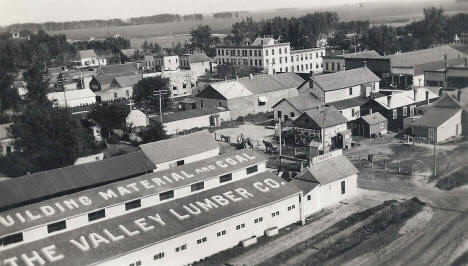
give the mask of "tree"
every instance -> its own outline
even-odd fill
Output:
[[[38,63],[34,63],[28,70],[24,72],[23,76],[25,81],[27,85],[27,100],[43,104],[50,104],[47,97],[48,81],[44,79],[45,74],[42,66]]]
[[[139,133],[139,135],[142,139],[142,144],[161,140],[167,138],[166,133],[161,123],[156,121],[152,121],[151,125],[144,130]]]
[[[397,50],[397,40],[396,31],[393,27],[385,25],[375,26],[370,28],[364,35],[362,40],[367,49],[372,50],[376,50],[380,54],[386,54],[395,53]]]
[[[126,118],[130,112],[129,107],[124,104],[117,102],[114,103],[105,103],[97,105],[93,108],[89,114],[88,117],[96,122],[101,128],[102,135],[110,136],[111,129],[124,129],[126,126]]]
[[[156,92],[163,91],[162,98],[161,97],[162,105],[163,109],[167,108],[171,103],[170,96],[171,95],[169,85],[169,78],[162,78],[159,76],[155,77],[146,78],[141,80],[135,85],[134,90],[134,98],[137,103],[142,103],[149,104],[155,106],[155,108],[159,110],[159,96]]]
[[[15,138],[15,151],[0,161],[0,166],[3,171],[14,176],[22,175],[31,172],[42,171],[65,166],[72,164],[80,155],[85,154],[93,149],[93,138],[83,126],[76,117],[73,116],[68,109],[54,108],[37,103],[27,105],[22,115],[15,119],[10,129],[13,138]]]
[[[18,94],[18,91],[12,87],[14,78],[15,69],[13,56],[10,52],[7,46],[0,42],[0,111],[4,111],[10,109],[18,109],[21,100]]]
[[[192,29],[190,34],[191,36],[190,40],[192,48],[195,48],[201,51],[206,53],[209,56],[214,56],[215,54],[215,45],[220,42],[219,38],[217,37],[212,36],[211,27],[207,25],[199,25],[197,29]]]

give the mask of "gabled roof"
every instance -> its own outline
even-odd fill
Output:
[[[211,58],[209,57],[204,53],[196,53],[188,55],[189,59],[189,62],[192,63],[204,62],[211,61]]]
[[[128,57],[133,57],[135,52],[135,49],[121,49],[120,52],[124,55]]]
[[[339,110],[341,110],[354,107],[361,106],[371,100],[370,98],[358,97],[353,97],[355,98],[351,98],[343,100],[327,103],[327,104],[332,106],[338,109]]]
[[[10,138],[10,133],[8,132],[8,128],[13,124],[11,123],[7,123],[9,124],[4,124],[0,125],[0,140],[8,138]]]
[[[281,90],[295,88],[297,88],[305,81],[296,74],[292,72],[283,73],[274,75],[266,75],[268,74],[254,76],[251,78],[248,77],[239,79],[239,83],[253,94],[258,94],[271,92]]]
[[[333,126],[338,125],[345,123],[349,122],[348,121],[336,108],[332,107],[323,107],[319,109],[315,108],[308,110],[307,110],[299,117],[304,116],[306,116],[314,122],[315,122],[321,129],[323,124],[326,128]],[[300,121],[299,118],[292,122],[293,125],[296,125],[296,121]],[[326,110],[326,113],[323,111]],[[324,115],[325,117],[325,122],[324,119]]]
[[[423,64],[421,65],[414,66],[414,75],[420,75],[424,74],[425,71],[431,71],[442,70],[446,68],[446,63],[450,66],[456,66],[464,63],[465,58],[453,58],[455,59],[441,60],[437,61]]]
[[[275,39],[270,37],[257,37],[252,44],[252,46],[262,46],[271,45],[275,44]]]
[[[382,115],[378,112],[374,112],[374,113],[368,115],[362,116],[361,115],[361,119],[365,121],[367,124],[372,125],[387,121],[387,119]]]
[[[51,101],[57,100],[57,101],[61,102],[67,100],[67,101],[74,100],[84,99],[96,97],[95,93],[89,89],[80,89],[76,90],[70,90],[59,92],[47,93],[47,98]]]
[[[391,63],[392,67],[411,67],[415,66],[436,61],[444,60],[444,56],[446,55],[448,59],[458,58],[461,54],[461,57],[466,57],[466,55],[455,49],[449,46],[442,46],[438,47],[430,48],[397,54],[387,56],[387,58],[391,59]]]
[[[116,86],[122,88],[135,86],[141,79],[142,81],[142,75],[140,74],[137,75],[125,76],[121,76],[115,77],[114,81],[111,83],[111,87],[115,87]]]
[[[382,57],[374,50],[371,50],[367,51],[363,51],[354,53],[344,54],[343,53],[342,57],[347,58],[377,58]]]
[[[347,157],[342,155],[338,157],[326,160],[319,163],[313,164],[305,171],[301,172],[295,179],[312,182],[316,182],[321,185],[325,185],[339,180],[350,176],[359,172],[357,168],[351,163]]]
[[[79,56],[81,59],[86,58],[97,58],[97,55],[93,49],[88,49],[90,50],[81,50],[77,52],[79,52]]]
[[[432,128],[441,126],[443,124],[448,120],[458,113],[462,111],[462,109],[442,107],[435,107],[435,106],[426,111],[422,117],[413,122],[413,126],[430,127]]]
[[[100,75],[94,76],[94,79],[101,85],[101,89],[104,90],[109,88],[110,86],[110,85],[115,78],[115,76],[110,74],[106,75]]]
[[[138,69],[132,64],[130,63],[125,63],[127,64],[122,64],[112,65],[102,66],[97,70],[97,74],[100,75],[110,74],[115,75],[131,75],[138,74],[140,73]]]
[[[366,67],[349,70],[336,72],[328,74],[320,75],[313,77],[313,81],[324,91],[331,91],[363,84],[380,81],[380,78],[377,76],[370,70]]]
[[[218,145],[212,135],[206,131],[198,132],[186,135],[149,143],[140,145],[139,147],[145,154],[155,165],[160,163],[172,161],[194,155],[213,150],[218,148]]]
[[[109,58],[113,57],[113,52],[109,50],[95,50],[95,52],[99,58],[103,59],[104,58]]]
[[[69,193],[78,191],[125,179],[151,171],[155,168],[151,161],[140,151],[131,153],[107,159],[85,164],[69,166],[23,176],[0,183],[0,210],[4,210],[12,206],[23,205],[28,203],[41,201],[47,198],[61,196]]]
[[[392,109],[417,103],[421,102],[426,101],[426,92],[429,92],[429,99],[431,100],[439,97],[437,94],[426,88],[417,88],[417,98],[415,101],[414,95],[414,91],[412,90],[399,91],[388,96],[379,97],[374,99],[375,102],[387,109]],[[388,97],[392,96],[391,97],[390,106],[388,104]]]
[[[296,110],[301,111],[307,110],[315,107],[323,105],[323,102],[312,94],[313,93],[306,93],[291,97],[287,98],[284,98],[277,103],[273,106],[271,107],[273,108],[280,104],[282,102],[287,102],[293,106]]]
[[[220,96],[225,99],[232,99],[244,97],[253,95],[252,93],[238,82],[234,81],[226,81],[222,82],[218,82],[209,84],[207,88],[198,93],[197,97],[204,98],[214,98],[212,97],[218,98]],[[214,90],[215,94],[210,90]],[[218,95],[213,95],[216,94]]]

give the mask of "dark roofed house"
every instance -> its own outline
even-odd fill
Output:
[[[425,137],[430,141],[443,142],[451,138],[463,135],[462,134],[462,128],[463,114],[464,110],[457,100],[445,93],[438,101],[433,104],[425,111],[423,116],[412,123],[412,133],[416,136],[421,137]]]
[[[334,107],[328,107],[320,107],[307,110],[295,120],[292,123],[293,126],[301,129],[305,129],[317,132],[321,142],[322,135],[325,134],[325,149],[340,148],[349,147],[351,142],[351,135],[347,127],[348,120]]]
[[[154,165],[141,151],[127,154],[107,159],[85,164],[69,166],[23,176],[0,183],[0,211],[57,197],[95,187],[126,179],[151,172],[155,169]]]
[[[122,76],[118,76],[113,79],[108,89],[102,89],[96,92],[96,94],[98,101],[111,101],[131,98],[133,95],[133,88],[142,78],[141,73],[136,75]]]
[[[186,135],[140,145],[139,150],[143,151],[147,157],[151,160],[156,167],[156,171],[167,169],[176,166],[201,160],[219,155],[219,148],[213,136],[205,130],[198,132]]]
[[[135,53],[135,49],[129,48],[131,49],[122,49],[120,50],[121,56],[123,62],[132,62],[135,58],[134,59]]]
[[[300,116],[304,111],[323,105],[323,102],[311,93],[300,94],[300,95],[282,99],[272,107],[274,114],[274,119],[277,120],[281,118],[283,122],[291,119],[293,120]]]
[[[388,124],[388,120],[378,112],[377,112],[363,116],[356,120],[352,124],[352,131],[353,135],[369,137],[377,136],[383,134],[387,134]]]
[[[231,118],[235,119],[240,116],[262,112],[272,111],[272,106],[284,98],[288,98],[299,94],[297,88],[305,81],[295,73],[289,72],[275,75],[257,75],[239,79],[208,84],[206,88],[197,94],[198,105],[200,108],[217,107],[223,107],[228,108],[231,112]]]
[[[98,68],[97,73],[99,75],[116,75],[114,76],[132,75],[141,74],[139,70],[131,63],[128,63],[124,64],[120,64],[104,66]]]

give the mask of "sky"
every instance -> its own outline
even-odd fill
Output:
[[[298,7],[321,7],[328,5],[352,4],[359,3],[374,2],[379,0],[330,0],[326,1],[320,0],[0,0],[0,25],[3,26],[15,23],[23,23],[32,22],[37,23],[50,21],[54,21],[58,22],[63,21],[97,19],[126,18],[153,15],[163,13],[175,13],[179,14],[202,13],[210,13],[224,11],[241,11]]]

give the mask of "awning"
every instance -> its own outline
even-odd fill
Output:
[[[268,98],[265,96],[259,96],[258,101],[260,102],[267,103],[268,102]]]

